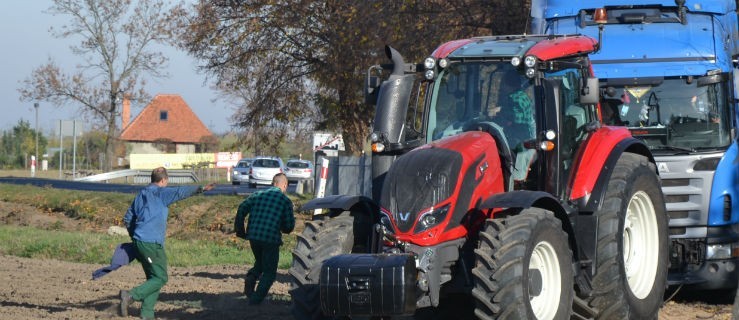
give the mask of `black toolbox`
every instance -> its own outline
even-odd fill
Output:
[[[411,314],[415,311],[416,303],[415,299],[416,277],[415,261],[413,256],[408,254],[345,254],[328,259],[323,263],[319,280],[321,307],[325,315],[334,316],[369,315],[380,316],[403,315]]]

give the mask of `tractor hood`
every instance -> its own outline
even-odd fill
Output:
[[[380,202],[382,209],[392,223],[392,228],[399,239],[422,245],[426,243],[450,240],[463,236],[467,233],[460,224],[466,215],[474,211],[480,201],[490,195],[503,191],[503,179],[500,160],[494,139],[486,132],[467,132],[443,139],[416,149],[398,158],[389,169],[382,191]]]

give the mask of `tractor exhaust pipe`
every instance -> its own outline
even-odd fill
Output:
[[[387,58],[393,62],[393,70],[391,75],[399,75],[401,76],[405,74],[405,63],[403,58],[401,54],[395,49],[389,46],[385,46],[385,51]]]
[[[393,71],[380,86],[377,98],[376,110],[372,135],[372,144],[378,143],[384,146],[383,150],[374,152],[372,162],[373,192],[373,198],[379,201],[379,194],[385,175],[396,156],[406,151],[405,138],[405,123],[408,106],[416,78],[415,71],[415,65],[405,63],[401,53],[389,46],[385,46],[385,54],[393,63]]]

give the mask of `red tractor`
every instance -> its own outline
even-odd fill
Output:
[[[398,52],[387,46],[386,52],[393,64],[371,67],[367,79],[368,102],[377,104],[372,137],[373,198],[341,195],[312,200],[303,206],[303,210],[325,209],[306,224],[294,250],[291,270],[293,313],[297,319],[347,318],[385,318],[415,314],[420,318],[449,318],[442,303],[461,296],[470,303],[468,316],[484,319],[656,319],[664,294],[668,259],[665,205],[653,157],[642,142],[632,137],[626,128],[601,125],[598,80],[592,76],[588,54],[597,50],[597,40],[583,36],[519,36],[482,37],[449,42],[437,48],[422,64],[406,64]],[[445,304],[455,317],[464,317],[464,303]]]

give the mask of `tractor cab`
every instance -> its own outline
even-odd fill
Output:
[[[405,69],[422,75],[423,80],[418,86],[418,97],[409,100],[410,116],[406,124],[422,144],[429,143],[433,144],[453,136],[470,131],[484,131],[493,136],[501,159],[505,190],[540,190],[563,196],[573,163],[574,154],[587,132],[597,128],[597,80],[591,77],[586,53],[594,50],[596,45],[594,39],[578,36],[561,37],[541,36],[496,36],[454,41],[441,46],[416,69],[410,67]],[[375,132],[373,137],[382,137],[384,132]]]

